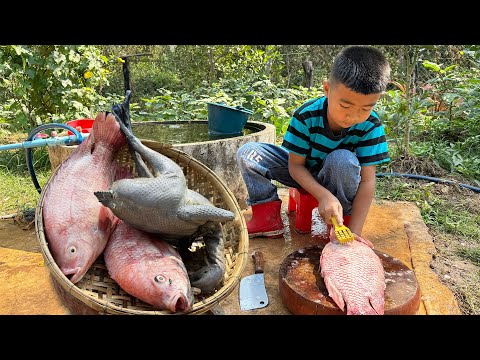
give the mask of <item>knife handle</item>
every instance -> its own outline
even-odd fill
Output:
[[[256,250],[252,253],[253,263],[254,261],[255,274],[264,272],[264,259],[262,251]]]

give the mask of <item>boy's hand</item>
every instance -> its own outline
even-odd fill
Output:
[[[319,214],[327,225],[332,225],[331,216],[335,216],[339,225],[343,225],[343,209],[341,204],[338,200],[333,194],[329,193],[328,195],[323,195],[321,201],[319,201],[318,208]]]
[[[364,238],[361,236],[354,233],[353,233],[355,242],[356,241],[359,241],[365,244],[371,248],[372,249],[374,249],[374,246],[372,242],[365,238]]]

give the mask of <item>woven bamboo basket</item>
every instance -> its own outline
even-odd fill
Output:
[[[226,270],[223,283],[214,293],[203,296],[196,295],[192,309],[184,314],[201,314],[210,310],[233,291],[239,281],[247,260],[248,252],[248,235],[245,222],[236,198],[224,183],[213,171],[191,156],[171,146],[153,141],[142,140],[143,144],[175,161],[182,168],[186,178],[188,188],[201,194],[211,201],[215,206],[232,211],[235,215],[235,220],[222,223],[225,245],[225,256]],[[66,306],[75,314],[122,314],[145,315],[162,315],[173,314],[167,310],[159,310],[126,293],[119,286],[109,275],[103,259],[103,255],[99,256],[82,280],[74,284],[63,274],[57,265],[49,249],[44,227],[42,212],[46,191],[55,172],[43,187],[36,210],[35,222],[37,238],[39,242],[44,259],[54,283],[54,287],[63,299]],[[126,146],[116,155],[116,161],[121,165],[127,165],[136,174],[135,166]],[[185,260],[185,264],[189,270],[189,263]]]

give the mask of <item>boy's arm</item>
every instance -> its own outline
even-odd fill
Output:
[[[304,189],[314,196],[319,203],[318,210],[319,210],[319,214],[327,224],[331,224],[331,217],[335,216],[339,224],[343,225],[343,210],[341,205],[337,198],[327,189],[318,183],[305,166],[306,158],[291,152],[290,151],[288,161],[288,166],[290,174],[295,181]]]
[[[375,178],[376,170],[376,165],[361,166],[361,180],[355,197],[352,204],[352,212],[349,227],[352,232],[361,236],[363,227],[372,201],[375,193],[376,176]]]

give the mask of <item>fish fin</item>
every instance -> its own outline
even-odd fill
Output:
[[[345,303],[342,295],[340,292],[334,284],[329,278],[324,278],[324,280],[326,287],[328,291],[328,294],[334,301],[341,310],[344,311],[345,305]]]
[[[235,216],[233,212],[216,207],[212,205],[184,205],[178,210],[177,215],[179,219],[186,221],[202,224],[208,221],[222,221],[233,220]]]
[[[113,196],[113,190],[109,190],[105,191],[98,191],[94,192],[94,194],[100,202],[101,203],[105,206],[110,207],[111,202],[112,204]]]
[[[111,211],[108,207],[102,206],[101,206],[99,210],[98,223],[98,229],[106,233],[111,233],[117,224],[118,222],[118,218],[114,217],[113,219],[112,217],[113,215]]]
[[[95,137],[95,142],[98,143],[102,142],[110,145],[117,149],[128,143],[125,136],[120,129],[120,127],[115,118],[113,114],[106,115],[105,112],[99,112],[93,124],[92,131]]]
[[[385,302],[383,297],[371,297],[370,295],[369,300],[371,306],[374,310],[376,314],[383,315],[384,313]]]

